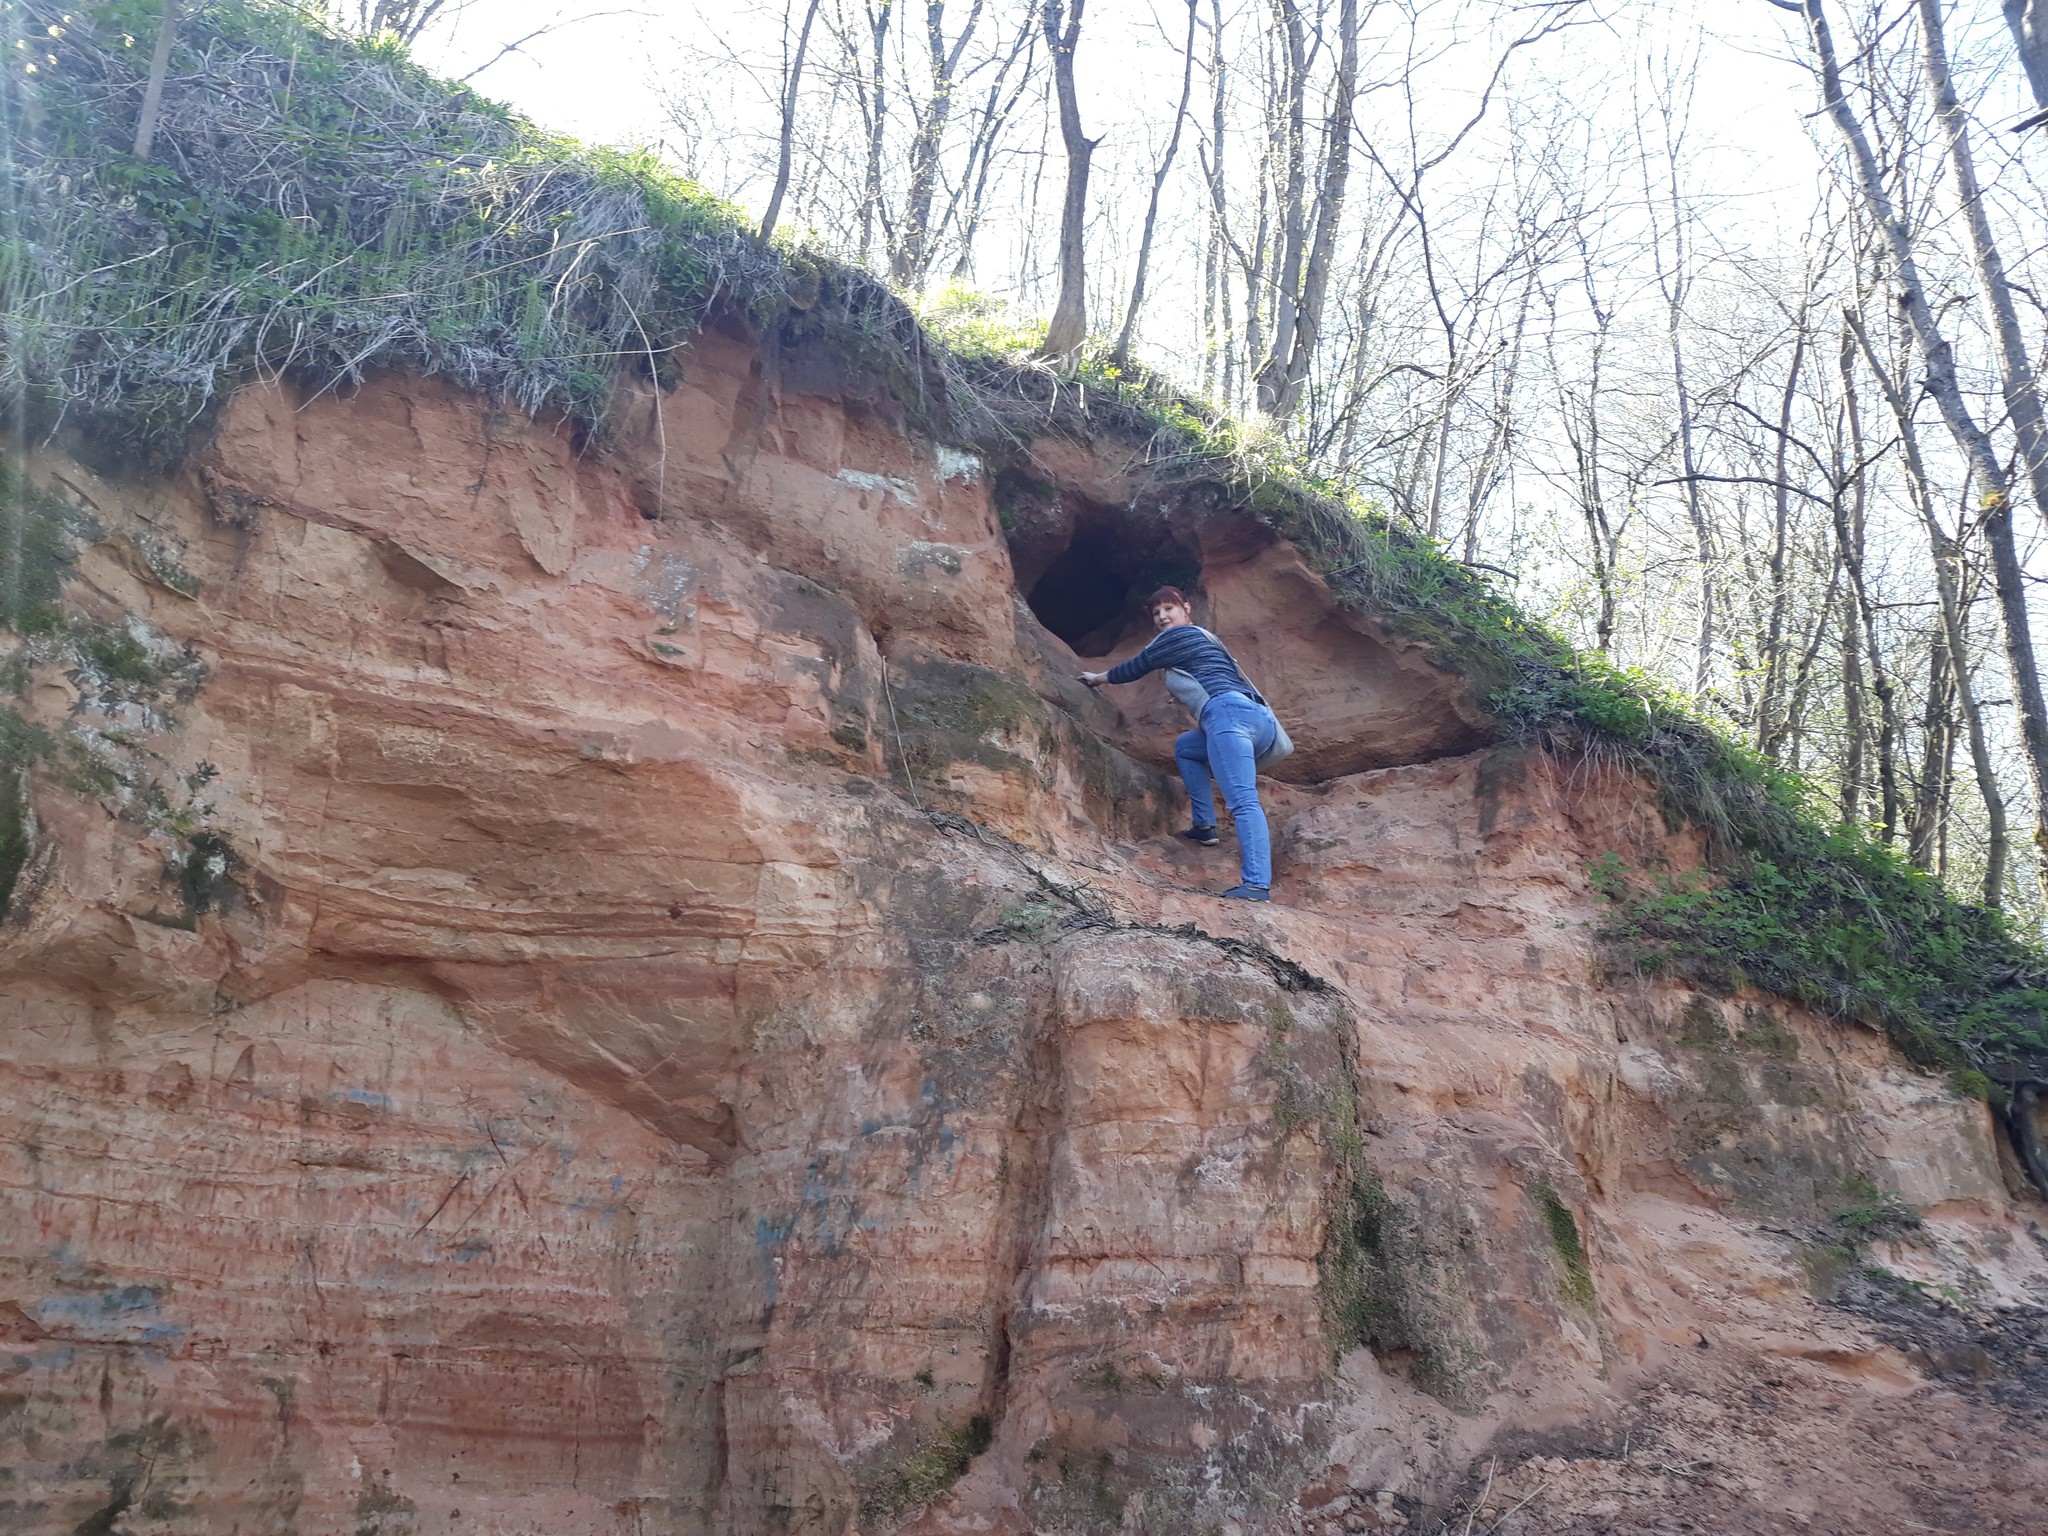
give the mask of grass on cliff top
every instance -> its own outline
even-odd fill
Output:
[[[343,39],[287,0],[209,0],[181,23],[152,160],[129,154],[159,0],[5,0],[0,28],[0,400],[14,436],[70,432],[157,462],[174,462],[213,403],[242,378],[288,375],[313,388],[350,387],[374,368],[413,367],[534,413],[555,413],[601,429],[606,397],[622,369],[663,374],[669,349],[715,313],[833,351],[850,368],[882,376],[914,419],[940,435],[977,443],[999,467],[1048,432],[1117,440],[1160,487],[1248,508],[1304,550],[1344,601],[1374,614],[1462,674],[1511,737],[1647,775],[1671,816],[1708,830],[1715,878],[1691,883],[1605,861],[1595,875],[1613,904],[1612,932],[1632,964],[1722,987],[1750,983],[1883,1028],[1918,1061],[2003,1075],[2048,1074],[2048,956],[1855,829],[1834,827],[1817,790],[1722,735],[1652,680],[1578,653],[1475,572],[1343,487],[1304,474],[1280,445],[1212,412],[1137,366],[1092,354],[1066,379],[1028,358],[1036,336],[987,303],[950,295],[915,316],[877,280],[792,245],[763,246],[738,210],[644,155],[596,150],[547,134],[462,86],[431,77],[391,44]]]
[[[0,392],[33,429],[77,427],[154,458],[175,457],[189,428],[226,385],[252,375],[293,373],[331,387],[357,383],[371,367],[410,366],[531,410],[594,415],[622,363],[647,362],[719,300],[766,309],[781,299],[784,260],[752,239],[739,211],[641,154],[591,149],[545,134],[471,91],[428,75],[388,41],[358,43],[329,34],[316,14],[276,0],[211,0],[181,22],[151,160],[129,153],[159,13],[157,0],[13,1],[0,11],[0,143],[7,194],[0,208]]]

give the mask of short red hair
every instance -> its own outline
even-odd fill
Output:
[[[1155,608],[1164,605],[1175,605],[1192,610],[1189,598],[1178,588],[1173,586],[1162,586],[1153,593],[1149,600],[1148,607]]]

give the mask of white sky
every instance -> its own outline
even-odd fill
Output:
[[[1803,121],[1816,105],[1809,77],[1786,57],[1784,15],[1764,0],[1606,0],[1607,25],[1578,29],[1535,63],[1550,73],[1583,78],[1591,91],[1625,70],[1628,54],[1677,46],[1701,35],[1696,119],[1703,143],[1718,147],[1713,180],[1738,216],[1768,221],[1780,200],[1804,212],[1815,168]],[[743,54],[772,45],[780,8],[651,0],[624,0],[629,9],[612,10],[609,0],[588,0],[589,19],[576,21],[485,68],[471,83],[553,130],[611,145],[657,144],[673,132],[661,113],[661,88],[689,72],[691,53],[728,43]],[[1177,85],[1178,5],[1144,0],[1096,0],[1089,10],[1077,62],[1084,123],[1090,133],[1104,135],[1106,153],[1142,133],[1138,116],[1169,114]],[[558,18],[587,15],[586,6],[557,0],[485,0],[460,16],[452,35],[429,37],[417,52],[424,64],[459,77],[495,56],[502,46]],[[764,119],[766,102],[734,101],[735,126],[751,130]],[[1445,98],[1446,127],[1464,103]]]

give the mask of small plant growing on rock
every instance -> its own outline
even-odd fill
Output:
[[[891,1518],[931,1502],[953,1486],[975,1458],[988,1449],[993,1439],[992,1422],[986,1414],[976,1414],[964,1425],[942,1429],[934,1440],[897,1464],[871,1488],[862,1501],[861,1514],[864,1522]]]
[[[1859,1246],[1873,1239],[1906,1237],[1924,1231],[1924,1225],[1920,1210],[1889,1192],[1865,1184],[1852,1188],[1853,1202],[1833,1213],[1836,1224]]]
[[[1566,1299],[1578,1305],[1591,1308],[1596,1299],[1589,1263],[1575,1216],[1556,1190],[1545,1181],[1529,1185],[1528,1191],[1541,1209],[1549,1235],[1563,1271],[1560,1288]]]

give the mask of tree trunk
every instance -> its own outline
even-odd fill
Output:
[[[1975,169],[1966,120],[1950,72],[1938,0],[1919,0],[1924,62],[1971,243],[1973,259],[1992,312],[2001,359],[2002,393],[2038,513],[2048,516],[2048,423],[2000,253],[1993,239]],[[1996,520],[2003,533],[1991,539],[1999,593],[2009,621],[2030,634],[2023,572],[2013,547],[2009,490],[2000,486],[1996,508],[1987,508],[1986,531]],[[2027,652],[2029,688],[2022,687],[2015,667],[2015,694],[2022,702],[2022,721],[2037,799],[2048,785],[2048,717],[2029,642]],[[2037,806],[2035,841],[2037,871],[2044,897],[2048,900],[2048,806]],[[1954,659],[1959,677],[1967,672],[1963,652]],[[1998,905],[1995,886],[1987,892],[1986,905]]]
[[[1861,322],[1851,314],[1847,320],[1895,420],[1907,473],[1909,493],[1927,533],[1935,576],[1943,648],[1953,664],[1955,694],[1963,717],[1973,768],[1986,811],[1988,848],[1984,905],[2001,906],[2010,842],[2005,798],[1998,784],[1987,735],[1967,663],[1967,634],[1955,543],[1942,525],[1935,503],[1909,402],[1878,356]]]
[[[1803,298],[1797,313],[1795,346],[1781,398],[1781,409],[1775,437],[1773,480],[1774,504],[1773,535],[1768,557],[1769,592],[1764,651],[1765,668],[1757,716],[1758,749],[1770,760],[1777,761],[1787,722],[1778,720],[1778,702],[1785,685],[1785,630],[1790,592],[1786,574],[1790,521],[1789,452],[1792,416],[1808,342],[1808,302]]]
[[[178,0],[164,0],[133,146],[133,154],[137,159],[146,160],[150,157],[178,19]]]
[[[1357,88],[1359,22],[1357,0],[1340,0],[1338,11],[1338,56],[1316,188],[1314,231],[1306,226],[1303,99],[1307,62],[1302,50],[1299,8],[1292,0],[1280,0],[1279,9],[1288,26],[1288,134],[1287,199],[1281,226],[1283,246],[1275,278],[1275,322],[1271,348],[1256,377],[1259,409],[1276,422],[1290,418],[1299,404],[1319,338],[1348,180],[1354,107]]]
[[[1974,264],[1991,310],[2001,361],[2001,389],[2038,513],[2048,517],[2048,423],[2009,281],[1992,234],[1975,168],[1966,119],[1950,74],[1938,0],[1919,0],[1926,70],[1936,97],[1936,111],[1970,239]]]
[[[900,232],[892,257],[892,277],[901,286],[921,290],[929,273],[935,240],[931,210],[938,186],[945,131],[950,121],[959,62],[980,18],[983,0],[975,0],[959,35],[949,47],[944,34],[945,0],[926,0],[926,43],[932,88],[910,147],[910,178]]]
[[[1095,145],[1082,130],[1075,85],[1074,62],[1086,0],[1043,0],[1042,21],[1053,70],[1061,130],[1067,157],[1067,174],[1058,253],[1060,287],[1040,354],[1070,371],[1087,337],[1084,235],[1090,162]]]
[[[1800,0],[1821,69],[1824,106],[1849,145],[1862,195],[1873,221],[1885,235],[1901,297],[1925,362],[1925,386],[1983,489],[1981,522],[1991,554],[2007,657],[2036,810],[2036,874],[2048,902],[2048,714],[2031,639],[2025,577],[2015,546],[2009,479],[1989,437],[1971,413],[1957,377],[1953,350],[1940,328],[1921,277],[1909,229],[1893,205],[1879,165],[1862,126],[1847,100],[1822,0]]]
[[[1938,633],[1930,647],[1928,684],[1922,722],[1922,767],[1908,841],[1908,859],[1921,870],[1937,871],[1941,864],[1941,824],[1947,799],[1946,772],[1951,750],[1950,670],[1947,640]]]
[[[882,177],[886,127],[887,97],[886,47],[888,30],[893,16],[893,0],[882,0],[880,6],[869,14],[871,109],[869,121],[861,223],[861,254],[863,262],[869,259],[876,226],[887,222],[884,210]]]
[[[1560,411],[1575,467],[1581,512],[1585,521],[1599,603],[1595,621],[1595,648],[1603,657],[1611,653],[1618,612],[1617,573],[1618,544],[1605,503],[1601,472],[1600,388],[1609,313],[1595,308],[1597,322],[1585,408],[1584,431],[1560,385]]]
[[[1668,306],[1667,328],[1678,414],[1678,431],[1687,510],[1694,537],[1699,613],[1695,636],[1692,692],[1696,698],[1704,696],[1709,687],[1714,643],[1715,571],[1716,557],[1711,528],[1703,505],[1692,419],[1693,406],[1685,364],[1680,325],[1684,286],[1681,282]]]
[[[1188,27],[1184,55],[1183,83],[1167,148],[1154,176],[1135,267],[1132,292],[1112,355],[1119,363],[1125,362],[1145,293],[1146,277],[1161,193],[1176,154],[1191,95],[1199,0],[1188,0]]]
[[[2003,0],[2003,12],[2013,37],[2021,63],[2038,106],[2048,109],[2048,0]]]
[[[1900,810],[1895,756],[1898,730],[1895,692],[1882,650],[1874,605],[1868,591],[1864,568],[1865,514],[1868,494],[1866,453],[1854,367],[1854,334],[1846,314],[1838,355],[1855,475],[1853,500],[1835,500],[1836,535],[1849,584],[1850,611],[1845,619],[1845,645],[1860,642],[1862,650],[1845,655],[1845,687],[1853,670],[1856,693],[1863,694],[1866,665],[1869,691],[1877,700],[1876,744],[1881,839],[1890,844],[1896,835]],[[1867,729],[1869,709],[1857,710]],[[1852,749],[1860,753],[1861,743],[1852,739]]]
[[[1861,798],[1865,773],[1865,747],[1868,734],[1866,693],[1862,672],[1860,618],[1854,591],[1843,595],[1841,658],[1845,732],[1847,740],[1841,769],[1839,799],[1842,822],[1853,826],[1861,821]]]
[[[797,107],[802,75],[809,37],[818,12],[820,0],[809,0],[785,80],[781,104],[777,171],[758,237],[765,242],[772,236],[790,180]],[[785,43],[787,35],[785,15]]]

